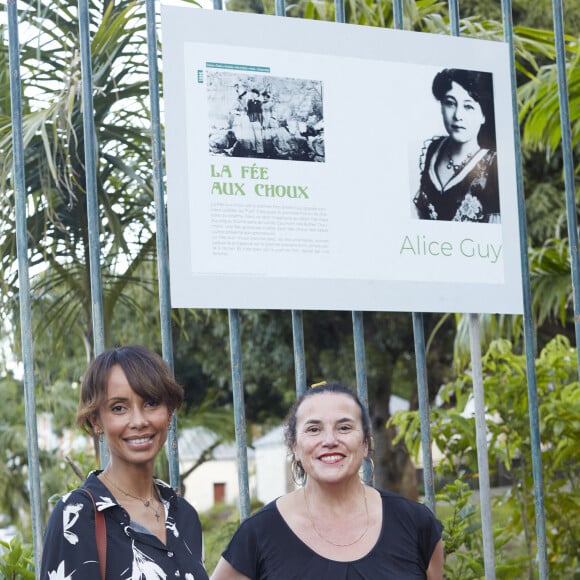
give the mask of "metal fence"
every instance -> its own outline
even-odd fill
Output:
[[[29,463],[29,477],[35,559],[38,570],[42,545],[42,516],[37,437],[29,272],[26,223],[27,212],[22,125],[22,101],[19,56],[19,26],[16,0],[8,0],[9,62],[10,66],[13,142],[13,181],[16,194],[16,219],[22,350]],[[148,60],[153,156],[151,163],[154,174],[160,314],[161,318],[163,357],[173,367],[173,349],[170,320],[169,277],[163,171],[157,43],[156,7],[154,0],[146,0]],[[536,378],[534,364],[535,353],[523,188],[522,167],[519,135],[516,131],[518,201],[524,305],[524,329],[533,467],[537,541],[537,570],[539,578],[547,579],[549,571],[546,548],[546,533]],[[96,183],[95,143],[92,94],[91,49],[87,0],[78,0],[78,10],[82,65],[82,98],[85,136],[86,186],[90,235],[90,273],[93,309],[94,349],[97,354],[104,350],[103,305],[100,271],[99,228]],[[577,345],[580,337],[580,289],[574,176],[566,68],[562,0],[553,0],[554,28],[556,43],[566,200],[574,295],[574,316]],[[485,570],[486,578],[495,579],[495,569],[491,514],[479,328],[478,314],[470,314],[469,321],[475,403]],[[241,349],[240,312],[230,309],[229,318],[232,385],[239,467],[240,513],[242,519],[249,515],[250,503],[246,446],[246,429]],[[418,396],[421,424],[421,437],[424,460],[424,485],[426,504],[434,510],[435,496],[431,447],[429,402],[423,318],[421,313],[412,313],[415,344]],[[363,320],[363,312],[354,311],[352,315],[358,393],[363,401],[368,402]],[[306,390],[306,374],[302,312],[292,311],[296,391],[298,395]],[[511,48],[512,106],[514,126],[518,126],[518,109],[516,93],[514,39],[511,0],[501,0],[505,43]],[[179,462],[175,419],[167,442],[170,453],[170,482],[176,488],[179,484]],[[454,35],[460,35],[458,0],[449,0],[450,31]],[[402,0],[393,0],[394,27],[404,29],[404,9]],[[345,0],[335,0],[335,15],[338,22],[345,23]],[[283,17],[286,12],[285,0],[276,0],[276,15]],[[224,9],[221,0],[214,0],[214,10]]]

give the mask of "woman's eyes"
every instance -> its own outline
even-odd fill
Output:
[[[121,413],[127,411],[127,406],[122,404],[116,404],[111,407],[111,412],[116,413]],[[151,409],[157,408],[161,405],[160,401],[151,400],[144,403],[144,408],[153,408]]]
[[[344,424],[339,426],[336,429],[338,433],[347,433],[353,430],[353,426],[348,424]],[[322,432],[321,428],[317,426],[311,426],[307,428],[306,432],[310,434],[317,434]]]

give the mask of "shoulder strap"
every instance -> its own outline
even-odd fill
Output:
[[[85,488],[80,489],[89,496],[93,504],[95,516],[95,532],[97,549],[102,580],[106,580],[106,550],[107,546],[106,527],[105,519],[103,513],[97,509],[94,498],[91,492]]]

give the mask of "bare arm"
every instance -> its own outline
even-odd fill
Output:
[[[435,547],[427,571],[427,580],[443,580],[444,576],[444,547],[443,542],[444,541],[440,540]]]
[[[252,580],[239,572],[233,567],[222,557],[219,561],[212,575],[211,576],[210,580]]]

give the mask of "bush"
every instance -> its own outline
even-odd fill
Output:
[[[504,578],[525,577],[533,569],[536,548],[535,510],[525,357],[513,352],[511,344],[504,339],[493,342],[483,359],[483,371],[489,445],[489,466],[502,465],[512,478],[507,492],[493,497],[493,508],[505,514],[502,522],[493,521],[496,553],[500,552],[496,569]],[[544,484],[544,511],[546,520],[548,560],[551,573],[556,578],[580,578],[580,394],[576,352],[565,337],[559,336],[546,345],[536,361],[539,426]],[[460,480],[447,485],[440,497],[455,506],[455,521],[446,521],[445,539],[448,551],[454,549],[456,555],[446,565],[448,578],[457,578],[457,565],[471,571],[461,578],[479,578],[481,573],[473,562],[483,562],[483,549],[476,530],[456,515],[468,507],[465,501],[466,490],[461,485],[465,471],[477,475],[477,453],[474,419],[462,415],[472,391],[472,378],[468,372],[443,387],[440,394],[448,408],[432,409],[431,430],[433,440],[445,457],[437,467],[438,476]],[[404,439],[411,453],[417,457],[420,444],[417,434],[420,424],[418,412],[406,412],[395,415],[390,421],[399,427],[399,439]],[[523,554],[504,549],[515,537],[523,547]]]
[[[32,546],[22,543],[22,538],[17,534],[10,542],[0,541],[3,551],[0,557],[0,577],[7,580],[35,580],[33,550]]]

